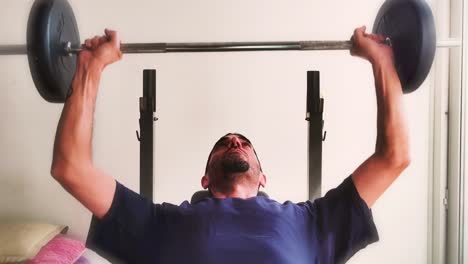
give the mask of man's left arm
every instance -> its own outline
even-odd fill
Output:
[[[377,99],[377,136],[375,152],[363,163],[356,169],[352,176],[352,179],[359,194],[370,208],[374,203],[397,178],[409,164],[410,160],[409,155],[409,140],[403,108],[403,94],[399,78],[393,63],[393,54],[390,47],[379,43],[382,39],[374,35],[369,35],[365,33],[365,28],[361,28],[356,30],[353,37],[354,45],[352,52],[353,55],[363,57],[371,62],[375,79],[375,87]]]

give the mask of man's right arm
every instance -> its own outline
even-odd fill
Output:
[[[88,49],[79,54],[76,73],[72,82],[71,92],[64,106],[58,126],[55,140],[51,170],[52,176],[70,193],[95,215],[100,219],[107,213],[112,203],[116,187],[115,180],[95,167],[92,158],[92,131],[95,102],[101,74],[106,65],[118,60],[121,56],[118,37],[114,31],[106,31],[107,36],[99,37],[85,41]]]

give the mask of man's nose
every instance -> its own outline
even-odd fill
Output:
[[[238,148],[242,145],[241,144],[240,140],[236,137],[232,137],[229,144],[229,148]]]

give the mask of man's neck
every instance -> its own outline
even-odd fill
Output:
[[[227,198],[237,198],[246,199],[257,196],[258,192],[257,190],[253,190],[252,188],[248,188],[245,186],[240,185],[236,185],[229,189],[231,190],[222,191],[214,189],[210,190],[213,196],[213,197],[222,199]]]

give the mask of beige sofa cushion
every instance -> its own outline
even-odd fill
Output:
[[[23,262],[34,257],[40,250],[46,244],[58,234],[67,232],[68,227],[42,223],[22,223],[0,222],[0,263],[14,263]]]

